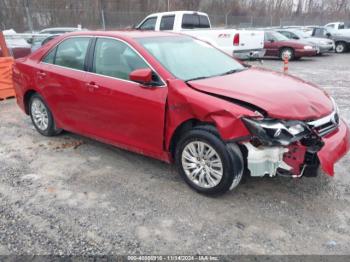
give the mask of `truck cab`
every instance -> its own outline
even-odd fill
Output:
[[[264,44],[264,34],[262,31],[252,30],[242,30],[223,28],[212,28],[210,20],[207,14],[202,12],[188,11],[176,11],[170,12],[155,13],[148,16],[135,28],[141,30],[166,31],[171,31],[189,35],[205,41],[227,53],[241,59],[256,59],[261,58],[265,55]]]

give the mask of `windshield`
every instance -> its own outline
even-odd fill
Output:
[[[289,39],[285,36],[280,33],[272,31],[265,33],[267,34],[267,38],[268,40],[281,41],[288,41]]]
[[[299,30],[293,30],[292,32],[294,33],[301,38],[310,38],[310,34],[309,36],[306,32]]]
[[[206,78],[243,70],[244,68],[241,64],[229,56],[216,49],[207,43],[185,36],[168,36],[164,37],[154,37],[137,39],[140,44],[164,66],[169,71],[176,77],[185,81],[186,81],[198,78]]]

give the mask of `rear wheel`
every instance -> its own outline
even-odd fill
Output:
[[[43,135],[46,136],[53,136],[57,135],[62,132],[62,129],[58,129],[55,124],[54,119],[50,110],[40,95],[36,93],[30,97],[29,106],[29,113],[31,117],[33,124],[38,132]]]
[[[335,46],[335,52],[338,53],[342,53],[346,52],[347,48],[347,47],[346,43],[342,42],[337,42]]]
[[[188,185],[198,192],[210,195],[226,193],[224,192],[235,187],[239,184],[242,178],[243,170],[243,157],[237,145],[226,145],[219,137],[212,133],[205,130],[194,129],[185,134],[180,140],[176,147],[175,160],[178,170]]]
[[[284,60],[286,58],[290,61],[294,59],[295,58],[294,55],[294,50],[290,48],[283,48],[280,52],[280,56],[281,60]]]

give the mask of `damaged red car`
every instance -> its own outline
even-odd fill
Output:
[[[281,175],[291,177],[316,176],[319,165],[328,174],[333,176],[335,162],[345,155],[349,148],[350,139],[348,126],[340,117],[335,101],[324,91],[313,85],[288,75],[253,67],[248,67],[210,45],[188,36],[157,32],[124,31],[120,32],[85,32],[73,33],[58,37],[26,58],[17,60],[13,69],[13,73],[18,105],[30,116],[37,131],[46,136],[54,136],[65,130],[86,136],[132,151],[168,162],[174,162],[185,181],[196,191],[207,194],[223,193],[239,184],[244,174],[257,177]]]

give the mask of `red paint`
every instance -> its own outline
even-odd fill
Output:
[[[324,147],[321,150],[318,154],[319,159],[321,163],[322,168],[329,176],[334,176],[334,164],[340,159],[349,151],[350,147],[350,133],[349,128],[345,122],[342,119],[337,130],[333,132],[324,138],[322,139],[325,143]]]
[[[244,101],[264,109],[270,117],[282,119],[301,120],[313,120],[332,113],[332,101],[325,95],[324,91],[301,80],[291,76],[271,71],[255,68],[252,69],[221,77],[217,77],[190,82],[196,89],[225,96]]]
[[[176,130],[185,122],[191,120],[215,125],[222,139],[226,141],[250,136],[249,132],[241,120],[242,116],[257,116],[255,111],[230,100],[234,99],[249,103],[267,112],[268,116],[281,119],[308,120],[317,119],[332,112],[332,103],[327,95],[320,89],[299,79],[266,70],[251,68],[239,73],[190,82],[189,85],[173,76],[152,56],[135,41],[134,37],[165,36],[175,36],[171,33],[155,32],[126,31],[122,32],[83,32],[67,34],[54,39],[28,57],[17,60],[13,70],[13,75],[18,105],[26,111],[24,98],[27,92],[35,91],[42,95],[53,113],[58,127],[145,155],[169,162],[172,161],[169,151],[170,143]],[[138,83],[47,64],[40,62],[43,56],[62,40],[73,35],[106,36],[120,39],[133,46],[155,70],[165,82],[163,87],[146,87]],[[349,149],[349,132],[343,121],[339,131],[325,138],[326,146],[319,154],[322,164],[326,170]],[[139,70],[131,75],[132,80],[149,80],[149,70]],[[334,151],[339,153],[327,160],[325,156]]]
[[[137,69],[130,73],[129,77],[131,81],[139,82],[140,83],[144,84],[151,83],[152,79],[152,70],[150,69]]]

